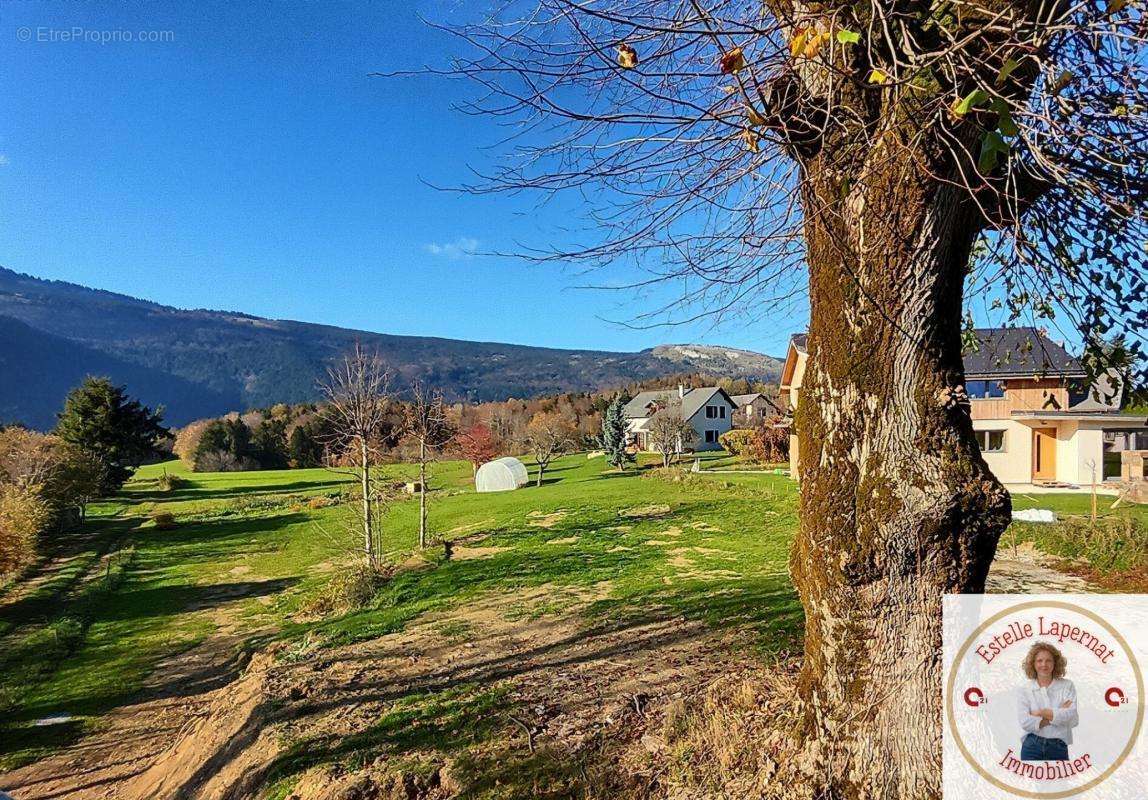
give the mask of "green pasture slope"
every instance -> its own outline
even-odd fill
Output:
[[[0,771],[11,768],[79,735],[103,713],[131,698],[160,658],[196,644],[216,628],[219,604],[239,602],[238,623],[253,633],[252,647],[273,637],[309,637],[336,644],[393,632],[421,613],[464,602],[480,593],[549,584],[556,587],[544,606],[516,609],[523,615],[554,613],[574,599],[560,590],[611,580],[612,591],[589,612],[598,617],[663,611],[746,628],[747,639],[766,650],[792,643],[801,615],[786,573],[788,547],[796,521],[795,486],[786,476],[757,476],[746,486],[702,476],[683,482],[603,470],[603,460],[579,454],[560,459],[547,471],[543,485],[500,494],[474,494],[469,464],[447,461],[434,466],[430,518],[433,534],[461,541],[463,546],[507,548],[488,558],[451,561],[431,569],[399,574],[364,611],[319,622],[294,622],[299,612],[320,590],[354,539],[347,529],[347,509],[312,499],[325,496],[333,501],[351,477],[321,469],[191,475],[176,462],[142,468],[118,498],[94,507],[85,530],[61,542],[58,554],[70,559],[32,587],[10,586],[0,598]],[[723,578],[662,580],[679,572],[663,548],[640,545],[670,527],[680,528],[679,546],[704,545],[696,564],[726,571]],[[417,549],[417,501],[406,497],[388,508],[383,537],[396,562]],[[187,486],[160,493],[156,478],[164,471],[186,478]],[[621,512],[644,506],[669,506],[669,512],[655,517],[622,517]],[[36,728],[32,721],[57,714],[73,715],[70,724]],[[174,528],[158,530],[150,518],[158,511],[175,515]],[[412,465],[385,467],[387,480],[412,477]],[[549,527],[538,526],[538,515],[556,515]],[[441,560],[441,546],[430,557]]]
[[[39,757],[77,737],[101,715],[132,698],[161,658],[195,645],[218,628],[220,606],[228,605],[227,624],[249,635],[248,648],[278,637],[338,644],[396,631],[418,616],[492,591],[512,596],[516,589],[547,584],[554,587],[543,604],[524,605],[513,612],[529,617],[557,612],[574,602],[574,588],[610,581],[610,592],[586,612],[592,618],[666,613],[704,620],[715,626],[738,626],[749,643],[764,652],[795,646],[802,616],[787,574],[788,549],[796,526],[797,486],[785,475],[754,473],[702,473],[673,480],[651,474],[651,461],[624,474],[605,470],[602,459],[578,454],[559,459],[546,474],[544,485],[501,494],[474,494],[469,464],[448,461],[433,466],[430,520],[433,534],[458,541],[460,546],[500,548],[489,557],[440,563],[433,569],[400,572],[364,610],[316,622],[301,622],[299,612],[315,597],[356,540],[347,527],[347,510],[336,501],[352,477],[321,469],[191,475],[177,462],[143,467],[120,495],[93,508],[87,526],[55,541],[51,560],[23,582],[0,590],[0,772]],[[396,563],[417,549],[417,501],[406,497],[389,506],[384,527],[385,545]],[[1053,507],[1061,513],[1085,514],[1090,503],[1087,494],[1014,498],[1015,507]],[[673,526],[678,547],[697,547],[690,571],[672,564],[666,547],[642,546]],[[164,472],[185,478],[187,485],[164,494],[156,480]],[[411,479],[413,465],[384,467],[387,480]],[[68,724],[34,728],[34,720],[60,714],[73,716]],[[175,526],[161,530],[151,519],[158,511],[174,515]],[[665,506],[655,516],[625,515],[636,508]],[[1144,509],[1135,510],[1140,526],[1148,521]],[[705,463],[726,466],[717,456]],[[429,557],[441,560],[441,546]]]

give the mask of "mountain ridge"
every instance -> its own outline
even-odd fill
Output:
[[[134,389],[133,382],[147,389],[138,393],[145,402],[165,405],[171,424],[183,424],[191,419],[282,402],[304,402],[318,398],[317,382],[332,362],[358,341],[377,351],[394,371],[400,391],[417,378],[441,388],[450,400],[486,401],[570,391],[590,391],[686,371],[770,381],[776,378],[781,362],[774,357],[736,348],[693,344],[667,344],[636,352],[588,350],[381,333],[297,320],[271,319],[235,311],[179,308],[144,299],[63,281],[42,279],[0,267],[0,315],[25,327],[0,326],[0,364],[17,378],[0,384],[0,421],[19,421],[44,427],[46,404],[56,411],[64,398],[51,396],[64,376],[73,379],[79,370],[96,370]],[[37,366],[48,380],[32,381],[19,373],[33,368],[18,353],[30,346],[29,331],[44,333]],[[165,376],[172,396],[164,398]]]

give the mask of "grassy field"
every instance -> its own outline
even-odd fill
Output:
[[[362,609],[340,616],[316,618],[306,610],[340,569],[356,539],[339,498],[351,477],[322,469],[190,475],[176,462],[142,468],[117,499],[94,507],[86,529],[58,540],[49,562],[0,598],[0,772],[40,757],[98,724],[99,717],[133,697],[162,658],[192,647],[223,626],[250,637],[250,648],[277,638],[319,646],[347,644],[399,631],[418,617],[496,593],[509,596],[537,587],[549,587],[544,600],[527,601],[509,611],[526,619],[564,612],[590,587],[609,585],[607,591],[582,611],[589,621],[661,614],[702,621],[715,628],[736,626],[750,645],[765,653],[795,646],[800,628],[800,610],[785,564],[796,523],[796,485],[785,475],[722,473],[666,476],[648,467],[623,474],[604,470],[602,460],[574,454],[555,462],[542,485],[504,494],[474,494],[469,464],[447,461],[433,467],[431,531],[466,548],[483,548],[484,558],[459,558],[430,569],[403,569]],[[417,502],[405,497],[388,507],[383,536],[392,561],[404,562],[417,547]],[[1087,514],[1087,494],[1015,497],[1014,506],[1052,508],[1063,514]],[[1144,509],[1112,511],[1102,503],[1103,516],[1122,522],[1131,513],[1142,527],[1148,520]],[[160,492],[158,479],[164,472],[182,477],[186,484],[170,492]],[[411,465],[385,467],[386,479],[398,482],[413,476]],[[72,717],[67,723],[37,728],[34,721],[62,713]],[[153,524],[158,511],[175,516],[171,529]],[[1026,525],[1017,538],[1039,539],[1047,534]],[[441,562],[442,547],[434,548],[428,559]],[[706,465],[725,466],[719,457],[709,457]]]
[[[541,486],[509,493],[478,495],[470,489],[471,466],[456,461],[437,464],[432,484],[431,521],[433,532],[474,547],[500,548],[491,558],[452,561],[434,570],[401,572],[366,609],[336,618],[301,622],[300,613],[323,588],[354,542],[345,508],[333,504],[350,477],[322,469],[190,475],[177,462],[143,467],[116,500],[93,507],[86,531],[59,543],[62,566],[24,591],[12,586],[0,609],[0,701],[6,709],[0,740],[0,767],[11,768],[75,737],[104,712],[128,700],[160,658],[194,645],[218,626],[214,608],[239,597],[239,624],[262,637],[308,637],[335,644],[365,639],[398,630],[416,616],[487,593],[550,584],[557,588],[542,607],[522,608],[524,616],[557,612],[575,596],[561,592],[610,580],[614,589],[592,609],[598,615],[641,614],[661,606],[720,625],[745,625],[764,649],[789,641],[798,626],[799,610],[784,569],[795,520],[794,485],[784,476],[758,476],[746,486],[701,477],[685,483],[603,471],[603,461],[576,454],[554,463]],[[417,503],[407,498],[388,508],[384,542],[397,562],[416,549]],[[688,571],[662,548],[642,544],[671,528],[680,547],[705,543],[691,571],[711,577],[681,578]],[[156,480],[163,471],[184,478],[188,484],[168,493],[159,491]],[[73,716],[68,724],[33,728],[33,721],[58,714]],[[160,511],[175,515],[172,530],[157,529],[150,517]],[[650,517],[623,517],[620,512],[645,506],[665,506]],[[397,481],[412,476],[408,465],[387,467],[386,478]]]

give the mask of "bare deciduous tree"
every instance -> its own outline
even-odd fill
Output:
[[[805,657],[800,690],[805,776],[794,781],[821,797],[932,798],[940,794],[940,604],[945,592],[981,592],[1011,503],[976,448],[963,387],[962,344],[968,303],[983,303],[1003,316],[1069,320],[1095,356],[1099,337],[1119,333],[1140,358],[1148,319],[1144,241],[1148,240],[1148,64],[1144,5],[1123,0],[817,3],[770,0],[758,4],[716,0],[539,0],[535,4],[507,3],[482,24],[455,30],[477,53],[444,72],[476,80],[485,90],[469,110],[514,124],[515,158],[477,190],[573,190],[602,201],[589,215],[599,241],[537,257],[606,264],[629,260],[650,274],[633,288],[669,278],[684,286],[683,303],[649,311],[648,321],[740,314],[756,319],[808,290],[810,359],[796,420],[802,448],[801,521],[791,568],[805,609]]]
[[[541,487],[544,473],[553,459],[561,455],[569,450],[576,435],[576,429],[569,419],[558,411],[543,411],[534,415],[527,426],[526,437],[538,466],[536,485]]]
[[[378,570],[382,559],[380,517],[383,506],[381,493],[372,470],[389,407],[389,373],[378,355],[368,352],[357,342],[354,350],[328,371],[328,380],[320,386],[327,401],[325,412],[331,423],[327,445],[348,454],[354,464],[354,471],[359,481],[360,496],[357,511],[363,539],[363,552],[369,566]]]
[[[428,480],[427,465],[430,458],[450,441],[454,432],[448,420],[447,410],[440,391],[430,389],[421,382],[417,380],[412,387],[412,399],[406,409],[405,427],[407,435],[418,447],[419,479],[419,545],[421,549],[427,548],[427,518]]]
[[[668,467],[673,457],[692,445],[696,437],[696,431],[690,423],[682,418],[681,414],[676,410],[664,409],[655,414],[649,425],[648,434],[651,448],[661,453],[664,467]]]

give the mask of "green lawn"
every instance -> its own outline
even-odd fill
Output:
[[[796,522],[796,485],[785,475],[716,473],[668,477],[653,470],[604,471],[602,459],[579,454],[560,459],[547,472],[543,486],[496,494],[474,494],[469,464],[448,461],[433,466],[430,520],[433,534],[457,541],[460,547],[487,548],[484,558],[459,558],[442,564],[442,547],[430,550],[431,568],[401,570],[364,609],[342,616],[315,620],[302,613],[347,560],[356,538],[349,528],[349,512],[338,500],[352,476],[319,469],[191,475],[178,462],[142,467],[118,498],[95,507],[84,531],[59,542],[60,552],[73,557],[29,593],[14,587],[0,601],[0,770],[34,759],[74,738],[137,692],[159,659],[196,644],[220,626],[220,608],[227,608],[226,623],[252,635],[251,647],[274,637],[334,645],[394,632],[428,611],[443,610],[490,591],[512,598],[517,589],[548,585],[547,601],[513,605],[508,612],[528,619],[569,610],[584,587],[607,588],[584,612],[589,620],[675,615],[738,628],[762,652],[795,646],[802,616],[785,567]],[[417,547],[417,501],[404,496],[387,508],[383,540],[393,562],[403,562]],[[1016,496],[1015,508],[1052,508],[1062,515],[1088,514],[1088,495]],[[1141,531],[1148,522],[1148,509],[1110,511],[1111,498],[1101,498],[1102,515],[1118,525],[1135,518]],[[1012,532],[1056,551],[1050,527],[1014,526]],[[56,714],[74,715],[69,725],[33,728],[33,720]],[[411,479],[413,465],[383,467],[386,481]],[[166,494],[156,480],[165,472],[182,477],[187,484]],[[159,510],[175,516],[174,528],[161,530],[150,519]]]
[[[141,468],[119,497],[92,509],[92,519],[76,547],[90,566],[105,552],[120,553],[112,575],[71,582],[71,592],[49,581],[38,600],[29,596],[0,607],[0,700],[7,709],[0,737],[0,767],[12,767],[63,743],[138,691],[149,671],[164,656],[197,643],[217,626],[216,609],[227,601],[243,626],[265,637],[302,637],[335,644],[397,631],[420,614],[458,604],[482,593],[550,584],[555,587],[545,605],[516,609],[525,616],[558,612],[573,602],[574,589],[610,581],[610,590],[587,613],[615,617],[673,612],[722,625],[743,625],[763,649],[791,644],[801,615],[786,574],[787,547],[795,525],[795,486],[783,476],[757,476],[751,485],[716,485],[698,476],[682,484],[641,474],[604,472],[602,458],[588,460],[584,454],[562,458],[547,471],[543,485],[500,494],[474,494],[469,464],[448,461],[433,467],[431,530],[468,547],[501,548],[488,558],[454,560],[431,569],[401,571],[366,609],[335,619],[299,622],[299,613],[321,591],[354,542],[343,505],[314,508],[312,498],[327,497],[332,504],[351,477],[322,469],[191,475],[176,462]],[[417,502],[406,497],[389,506],[383,542],[396,562],[417,549]],[[30,728],[31,721],[62,712],[76,717],[68,726]],[[157,479],[164,471],[184,478],[188,484],[166,494],[158,490]],[[414,475],[412,465],[384,467],[387,480],[401,481]],[[161,531],[150,519],[158,510],[175,515],[175,528]],[[628,509],[664,505],[657,517],[621,517]],[[431,560],[441,560],[441,547],[434,548]]]

